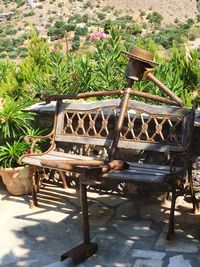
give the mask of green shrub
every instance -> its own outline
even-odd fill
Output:
[[[19,53],[19,57],[22,58],[24,58],[28,56],[28,51],[20,51]]]
[[[88,1],[84,4],[83,8],[87,9],[88,8],[92,9],[93,7],[92,3],[89,1]]]
[[[67,23],[65,26],[65,30],[69,32],[70,31],[74,31],[76,28],[76,24],[74,23]]]
[[[75,51],[79,49],[80,45],[80,36],[76,34],[74,34],[74,37],[72,41],[72,46],[71,47],[72,51]]]
[[[61,8],[65,5],[64,4],[63,2],[59,2],[58,5],[59,8]]]
[[[22,6],[26,3],[26,0],[16,0],[17,5],[17,9],[18,8]]]
[[[7,57],[7,53],[3,52],[0,53],[0,58],[3,59],[3,58]]]
[[[168,28],[160,30],[161,31],[157,34],[153,36],[153,40],[154,39],[156,43],[161,44],[164,48],[168,49],[168,48],[172,47],[173,43],[175,43],[179,46],[180,46],[182,42],[183,44],[183,40],[187,33],[184,29],[176,27],[172,28]]]
[[[9,28],[11,29],[8,29],[5,31],[6,35],[13,35],[17,33],[17,30],[13,29]]]
[[[162,20],[163,20],[163,16],[157,12],[155,10],[153,13],[149,13],[146,18],[148,18],[146,19],[150,21],[148,22],[154,23],[160,25]]]
[[[88,31],[88,28],[86,27],[77,27],[76,30],[76,34],[78,35],[82,35],[83,36],[87,35]]]
[[[17,56],[17,52],[13,51],[14,52],[9,52],[8,54],[9,58],[13,59],[17,58],[18,54]]]
[[[104,20],[105,19],[107,15],[106,14],[101,12],[102,13],[97,13],[97,18],[98,16],[99,20]]]
[[[136,35],[142,33],[142,28],[139,24],[135,23],[131,25],[129,29],[131,34]]]
[[[146,15],[145,11],[142,11],[141,9],[140,13],[140,17],[142,17]]]
[[[7,52],[11,52],[14,51],[14,47],[13,46],[9,46],[5,48],[6,53]]]
[[[29,12],[24,14],[24,17],[34,16],[35,14],[36,13],[32,10]]]

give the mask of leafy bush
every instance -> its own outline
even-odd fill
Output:
[[[48,31],[48,35],[51,36],[58,35],[62,37],[64,37],[65,32],[67,27],[65,22],[62,20],[58,20],[60,21],[56,21],[53,27],[50,27]]]
[[[14,47],[13,46],[9,46],[5,48],[6,53],[7,52],[11,52],[14,51]]]
[[[10,100],[10,101],[6,102],[6,103],[0,111],[0,127],[1,139],[1,143],[5,141],[16,139],[21,137],[21,135],[26,133],[26,131],[30,128],[29,124],[32,119],[33,121],[33,115],[29,113],[22,112],[21,109],[25,108],[24,104],[20,104]]]
[[[17,58],[18,54],[17,56],[17,52],[13,51],[14,52],[9,52],[8,54],[9,58],[13,59]]]
[[[97,13],[97,15],[99,19],[100,20],[104,20],[105,19],[107,15],[105,13],[99,12],[101,13]]]
[[[24,51],[20,51],[19,53],[19,57],[22,58],[24,58],[28,56],[28,52]]]
[[[186,30],[176,27],[172,28],[167,28],[160,30],[161,31],[157,34],[153,36],[153,40],[154,39],[156,43],[161,44],[164,48],[168,49],[168,48],[172,47],[173,43],[175,43],[178,45],[179,45],[183,42],[183,38],[186,36],[187,32]]]
[[[87,35],[88,31],[88,28],[86,27],[77,27],[76,30],[76,34],[78,35],[82,35],[83,36]]]
[[[68,33],[70,31],[74,31],[76,28],[76,24],[74,23],[68,23],[65,25],[65,29]]]
[[[142,33],[142,28],[139,24],[135,23],[131,25],[129,29],[130,33],[134,35],[136,35]]]
[[[17,162],[20,157],[27,152],[28,148],[29,148],[27,144],[21,140],[20,139],[18,140],[14,140],[14,142],[13,143],[7,142],[3,145],[0,146],[0,166],[4,168],[13,168],[17,166],[18,166],[18,164]]]
[[[148,18],[146,19],[150,21],[148,22],[154,23],[160,25],[162,20],[163,20],[163,16],[157,12],[155,10],[153,13],[149,13],[146,18]]]
[[[79,49],[80,45],[80,36],[75,33],[74,36],[73,40],[72,41],[72,46],[71,47],[72,51],[75,51]]]
[[[17,33],[17,30],[9,28],[10,29],[8,29],[5,31],[6,35],[13,35]]]
[[[29,12],[24,14],[24,17],[34,16],[35,14],[36,13],[32,10]]]
[[[17,5],[17,9],[18,8],[22,6],[26,3],[26,0],[16,0]]]
[[[6,57],[7,55],[7,53],[3,52],[0,53],[0,58],[2,59]]]

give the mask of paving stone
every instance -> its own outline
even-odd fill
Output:
[[[155,249],[156,248],[159,250],[170,251],[182,253],[197,253],[199,250],[199,242],[196,242],[196,240],[191,238],[192,239],[188,238],[186,232],[176,230],[176,235],[174,239],[170,241],[166,240],[167,227],[165,227],[163,231],[160,235],[155,245]]]
[[[132,221],[118,220],[113,220],[113,221],[112,225],[120,232],[128,236],[127,237],[127,238],[132,239],[134,239],[138,237],[146,237],[154,235],[155,233],[154,231],[150,229],[151,223],[150,221],[136,221],[130,220]]]
[[[140,206],[140,214],[142,218],[147,219],[152,219],[157,222],[162,222],[167,219],[168,221],[169,217],[169,209],[164,207],[159,203],[155,203],[151,205],[144,205]]]
[[[155,251],[151,250],[147,250],[133,249],[133,251],[131,253],[133,257],[146,258],[157,260],[162,260],[166,255],[166,253],[162,252]]]
[[[106,233],[108,234],[98,234],[94,237],[92,241],[96,242],[98,245],[98,250],[97,252],[89,261],[93,263],[93,266],[98,266],[98,264],[101,266],[115,266],[114,263],[124,263],[128,253],[131,249],[135,242],[132,240],[128,240],[124,239],[118,235],[116,234],[112,234]]]
[[[38,261],[36,260],[17,260],[16,262],[8,264],[4,264],[0,266],[3,267],[17,267],[15,266],[20,267],[38,267],[39,265],[38,266]]]
[[[135,206],[133,202],[129,201],[124,203],[123,203],[117,208],[115,218],[115,219],[130,218],[128,217],[133,216],[137,214],[137,211]]]
[[[146,260],[148,259],[142,260],[143,259],[138,259],[134,262],[136,263],[132,266],[135,267],[162,267],[163,265],[163,261],[150,259]]]
[[[127,198],[122,197],[115,195],[103,195],[98,196],[98,201],[102,202],[103,203],[112,207],[114,207],[128,200],[127,199]]]
[[[105,226],[107,223],[112,217],[114,213],[114,210],[100,203],[98,203],[96,202],[89,206],[90,226],[95,227],[95,228],[98,227]]]
[[[75,266],[71,260],[72,259],[67,259],[61,262],[62,261],[59,261],[46,265],[41,266],[43,267],[74,267]]]
[[[187,259],[186,261],[183,257],[183,255],[179,255],[171,257],[169,259],[169,265],[166,267],[192,267],[192,266],[189,260]]]
[[[68,206],[67,206],[64,213],[60,211],[49,210],[49,211],[38,209],[37,208],[37,212],[34,213],[26,216],[27,219],[38,220],[47,220],[54,223],[57,223],[68,217],[73,211],[73,207],[70,205]]]

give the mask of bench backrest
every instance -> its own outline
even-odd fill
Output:
[[[182,151],[186,149],[190,143],[193,121],[194,111],[191,109],[163,106],[152,105],[132,100],[129,101],[118,144],[119,148],[150,150],[163,152],[172,151]],[[105,100],[97,102],[82,102],[59,103],[57,113],[57,122],[55,126],[55,141],[64,142],[69,142],[81,144],[89,144],[101,146],[110,147],[115,137],[115,128],[120,112],[121,99],[113,99],[111,100]]]

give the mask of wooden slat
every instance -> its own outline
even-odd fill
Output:
[[[63,135],[57,134],[56,137],[56,141],[63,142],[75,143],[82,144],[87,144],[103,146],[107,147],[111,146],[113,140],[112,139],[108,139],[101,137],[103,138],[92,137],[78,136],[80,135],[74,136],[76,135]]]

